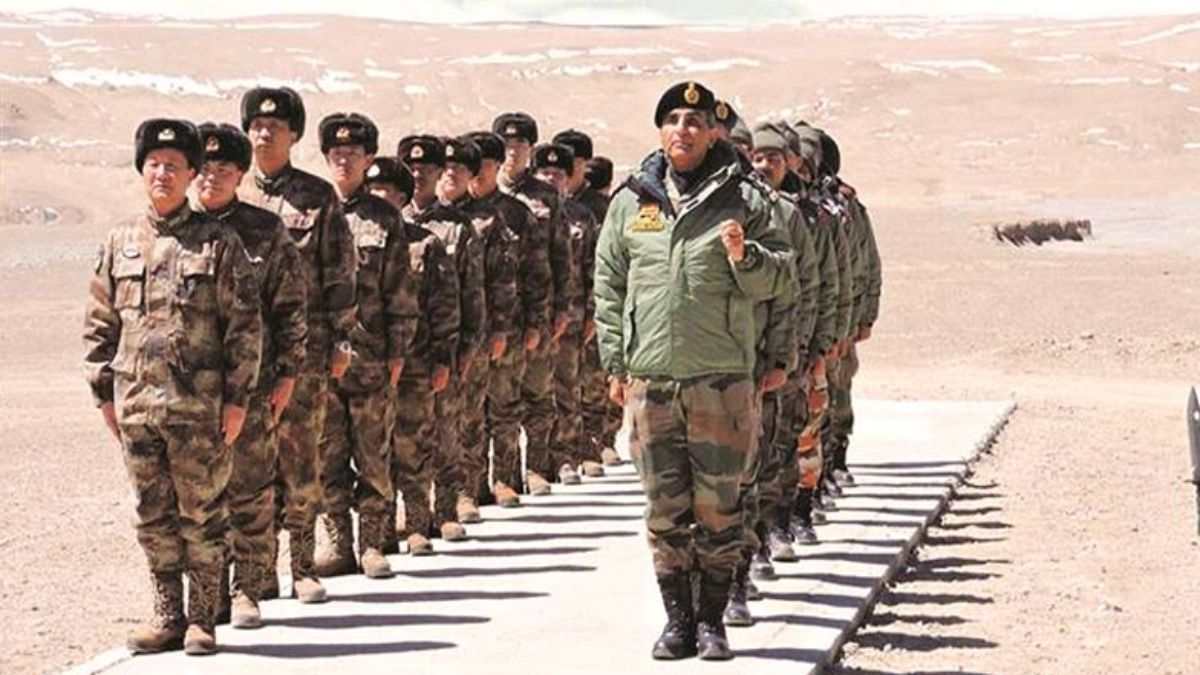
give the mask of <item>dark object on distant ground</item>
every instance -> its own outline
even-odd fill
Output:
[[[1198,527],[1198,533],[1200,533],[1200,403],[1198,390],[1200,385],[1192,386],[1188,402],[1187,419],[1192,467],[1192,482],[1196,488]]]
[[[1074,241],[1081,242],[1093,236],[1091,220],[1076,220],[1039,219],[1008,224],[996,224],[991,227],[996,240],[1019,246],[1031,243],[1039,246],[1048,241]]]

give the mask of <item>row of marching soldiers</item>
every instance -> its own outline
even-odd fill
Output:
[[[149,203],[143,212],[110,231],[96,258],[85,319],[85,370],[96,404],[122,451],[137,503],[137,535],[149,563],[154,603],[152,620],[131,632],[126,645],[135,653],[180,649],[198,655],[216,652],[215,624],[228,619],[236,629],[262,626],[260,601],[278,596],[278,532],[287,530],[293,596],[307,604],[327,600],[321,576],[360,573],[375,579],[392,575],[387,553],[432,554],[434,539],[463,540],[484,503],[518,508],[523,495],[547,495],[553,482],[576,483],[619,461],[613,446],[621,412],[610,402],[594,339],[591,284],[596,237],[607,208],[612,163],[593,156],[592,139],[571,129],[540,145],[536,120],[524,113],[502,114],[489,129],[452,137],[416,133],[400,140],[394,158],[379,155],[379,129],[358,113],[328,115],[317,126],[329,182],[292,165],[292,151],[307,129],[302,97],[289,88],[255,88],[242,98],[240,125],[149,119],[135,133],[135,162]]]

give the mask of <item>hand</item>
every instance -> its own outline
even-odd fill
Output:
[[[810,414],[817,415],[828,409],[828,389],[818,389],[814,387],[809,393],[808,400]]]
[[[734,220],[730,219],[723,222],[720,226],[720,237],[730,259],[735,263],[741,262],[745,255],[745,239],[744,230],[741,224]]]
[[[242,430],[246,417],[246,408],[229,404],[224,404],[222,410],[222,429],[224,433],[224,441],[225,445],[230,446],[236,441]]]
[[[121,437],[116,418],[114,403],[110,401],[102,404],[100,410],[105,423],[109,430],[116,439],[120,441]]]
[[[507,350],[507,337],[502,334],[498,334],[491,339],[490,350],[490,360],[497,361],[502,358]]]
[[[476,350],[472,349],[461,356],[459,360],[460,368],[460,381],[465,383],[468,379],[470,371],[471,372],[476,355]]]
[[[552,342],[558,342],[567,329],[569,323],[569,319],[565,313],[561,313],[556,315],[551,338]]]
[[[860,325],[855,341],[858,342],[862,342],[870,339],[872,332],[872,326],[868,324]]]
[[[442,392],[448,387],[450,372],[448,366],[436,366],[430,380],[432,392],[436,394]]]
[[[396,388],[403,371],[405,364],[405,358],[393,358],[388,361],[389,377],[389,383],[392,388]]]
[[[625,403],[625,384],[622,378],[616,377],[610,377],[609,382],[609,391],[608,395],[610,400],[618,406],[624,407]]]
[[[583,330],[583,341],[585,344],[591,341],[595,337],[596,327],[594,320],[585,320]]]
[[[339,380],[344,376],[350,365],[353,352],[348,342],[343,342],[335,346],[330,362],[330,374],[335,380]]]
[[[779,389],[787,382],[787,374],[785,370],[776,368],[766,371],[763,376],[760,386],[763,392],[771,392]]]
[[[282,377],[277,382],[269,398],[273,416],[274,423],[278,424],[285,409],[289,403],[295,389],[296,381],[295,377]]]
[[[525,350],[528,352],[532,352],[536,350],[540,344],[541,340],[541,335],[539,331],[535,329],[528,329],[525,331],[524,340]]]
[[[814,382],[821,381],[825,381],[827,369],[825,357],[820,357],[815,362],[810,372],[810,380]]]

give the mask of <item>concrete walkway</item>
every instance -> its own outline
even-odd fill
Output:
[[[728,663],[654,662],[648,653],[664,619],[642,530],[643,495],[632,465],[612,469],[607,477],[569,488],[556,486],[553,496],[525,499],[526,506],[516,510],[484,509],[485,523],[469,527],[470,541],[457,544],[436,543],[441,554],[428,558],[392,557],[396,578],[376,581],[354,576],[326,580],[331,602],[311,607],[287,599],[263,603],[266,627],[255,632],[218,628],[221,654],[201,659],[175,654],[134,657],[116,648],[77,668],[74,673],[166,674],[209,673],[387,673],[457,675],[484,673],[491,675],[677,673],[752,674],[820,672],[867,614],[884,582],[903,566],[909,551],[944,507],[974,456],[991,442],[1013,408],[1008,402],[893,402],[857,401],[859,430],[851,446],[851,467],[858,480],[818,532],[823,543],[808,549],[801,563],[776,564],[779,580],[759,583],[767,598],[750,604],[758,622],[754,627],[728,629],[738,658]]]

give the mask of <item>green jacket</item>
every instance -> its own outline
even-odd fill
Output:
[[[794,286],[792,253],[788,238],[773,214],[772,203],[780,197],[740,169],[733,147],[721,141],[712,148],[683,193],[674,200],[668,196],[667,159],[660,150],[650,155],[614,195],[597,243],[594,285],[597,333],[602,365],[612,374],[681,380],[711,374],[752,374],[755,364],[756,330],[754,315],[755,304],[777,297],[787,298]],[[720,225],[729,218],[742,224],[746,237],[746,255],[738,264],[731,263],[719,236]]]

